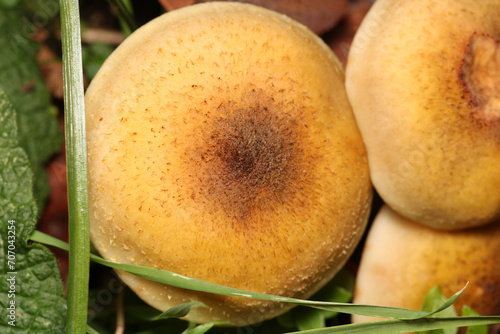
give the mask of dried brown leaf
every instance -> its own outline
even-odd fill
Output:
[[[342,18],[348,12],[348,0],[276,0],[272,1],[264,0],[245,0],[237,2],[249,3],[270,9],[282,13],[307,26],[317,34],[321,34],[333,28]],[[196,3],[209,2],[213,0],[159,0],[165,9],[170,11],[176,9]],[[227,1],[235,1],[233,0],[224,0]]]

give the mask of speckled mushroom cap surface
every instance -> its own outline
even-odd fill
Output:
[[[402,215],[435,228],[450,230],[482,225],[500,219],[500,2],[496,0],[431,0],[415,1],[377,0],[361,25],[351,46],[346,71],[346,89],[367,149],[373,184],[385,202]]]
[[[463,305],[467,305],[483,315],[500,315],[500,221],[484,226],[454,231],[437,230],[403,217],[385,205],[376,216],[368,233],[356,279],[353,303],[396,307],[421,310],[426,294],[430,289],[438,285],[442,293],[448,298],[467,286],[454,304],[456,311],[460,314]],[[373,318],[353,314],[352,318],[354,323],[373,320]]]
[[[306,299],[334,276],[347,260],[364,231],[372,196],[366,153],[345,93],[343,69],[333,54],[320,39],[304,27],[284,16],[255,6],[232,3],[211,3],[196,5],[167,13],[134,32],[106,61],[86,92],[86,113],[91,240],[105,259],[153,267],[241,289]],[[291,306],[240,297],[229,297],[188,291],[151,282],[120,271],[119,276],[146,302],[161,310],[192,300],[200,300],[209,307],[192,310],[187,318],[199,322],[221,320],[240,325],[257,322],[284,312]]]

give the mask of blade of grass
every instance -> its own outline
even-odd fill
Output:
[[[387,320],[362,323],[345,325],[297,332],[293,332],[293,334],[354,334],[359,333],[364,334],[368,333],[373,334],[381,334],[404,333],[430,330],[481,325],[495,324],[500,322],[500,316],[478,316],[476,317],[463,317],[441,318],[428,318],[409,320]]]
[[[402,316],[399,320],[386,320],[340,326],[297,332],[303,334],[320,334],[339,333],[343,334],[360,333],[382,334],[401,333],[447,328],[484,325],[500,323],[500,316],[455,317],[451,318],[429,318],[429,316],[441,311],[452,304],[463,290],[459,291],[442,305],[432,312],[426,312],[384,307],[365,305],[359,305],[339,303],[319,302],[282,297],[245,291],[219,285],[161,270],[131,265],[116,263],[105,260],[91,253],[91,260],[121,270],[132,269],[132,273],[143,270],[157,272],[158,276],[152,275],[159,282],[193,290],[230,295],[293,303],[307,306],[327,309],[331,306],[339,312],[379,317],[378,314],[385,314],[386,319],[392,315],[393,317]],[[67,243],[38,231],[34,231],[30,239],[34,241],[57,247],[64,250],[69,250]]]
[[[79,6],[78,0],[60,0],[61,22],[64,83],[65,129],[68,188],[69,216],[69,263],[67,333],[85,333],[87,326],[87,315],[90,247],[88,215],[86,149],[84,101],[84,93],[81,44]]]
[[[383,318],[412,319],[424,318],[451,306],[456,299],[460,294],[460,292],[455,295],[437,310],[432,312],[416,311],[390,307],[343,303],[314,301],[297,299],[252,292],[224,286],[217,284],[166,271],[157,269],[128,264],[112,262],[91,254],[92,261],[120,270],[126,271],[151,280],[177,287],[198,291],[226,295],[289,303],[307,306],[325,310],[353,314],[372,316]]]
[[[119,18],[123,29],[124,34],[128,36],[132,32],[137,29],[137,25],[133,16],[132,6],[129,0],[108,0],[117,10],[119,14]]]
[[[440,307],[436,310],[432,312],[416,311],[397,308],[378,306],[343,303],[314,301],[297,299],[252,292],[224,286],[162,270],[134,265],[122,263],[111,262],[91,253],[90,257],[92,261],[117,269],[129,272],[148,279],[173,286],[197,291],[243,297],[290,303],[312,307],[331,311],[385,318],[410,319],[416,319],[429,316],[451,305],[461,293],[456,294]],[[34,241],[57,247],[62,249],[67,250],[67,243],[35,230],[30,239]]]

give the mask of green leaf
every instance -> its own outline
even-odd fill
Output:
[[[18,146],[15,112],[5,93],[0,88],[0,237],[0,308],[3,313],[0,319],[0,332],[5,334],[14,333],[45,333],[49,334],[64,333],[66,306],[57,262],[52,253],[45,247],[39,244],[28,246],[26,241],[34,229],[37,211],[32,192],[32,176],[27,156],[23,149]]]
[[[332,280],[315,294],[310,298],[313,300],[342,303],[348,303],[352,298],[354,287],[354,278],[347,270],[342,269]],[[293,324],[291,328],[297,328],[300,330],[316,329],[325,327],[326,321],[324,320],[333,318],[340,313],[336,311],[330,311],[318,309],[305,308],[304,306],[299,306],[286,313],[290,313],[293,320]],[[287,318],[282,318],[282,322]]]
[[[296,327],[294,316],[291,311],[289,311],[277,317],[277,321],[279,324],[281,326],[287,329],[295,329]]]
[[[435,310],[441,305],[446,302],[447,298],[443,295],[438,285],[436,285],[427,292],[429,293],[426,294],[422,308],[423,311],[430,311]],[[422,332],[420,333],[424,334],[457,334],[457,328],[448,328],[446,329],[439,329]],[[450,307],[440,312],[435,313],[432,317],[456,317],[457,314],[453,307]]]
[[[302,307],[300,306],[293,310],[296,327],[300,330],[307,330],[312,329],[321,328],[325,327],[325,315],[323,310],[314,309]]]
[[[84,72],[87,79],[92,80],[104,62],[112,52],[113,52],[114,48],[106,44],[99,43],[95,43],[85,46],[83,46],[82,50],[83,64]]]
[[[348,270],[344,268],[339,271],[332,280],[329,284],[329,285],[333,285],[334,287],[338,287],[343,288],[343,289],[351,294],[351,299],[354,292],[355,284],[355,278],[353,274]]]
[[[486,334],[488,333],[488,329],[487,325],[482,325],[478,326],[472,326],[468,328],[466,334]],[[462,309],[462,316],[479,316],[479,314],[470,307],[466,305],[464,305]]]
[[[7,8],[11,8],[17,5],[19,5],[18,4],[20,0],[0,0],[0,7]]]
[[[186,303],[178,305],[177,305],[169,309],[157,316],[152,319],[153,320],[169,319],[174,318],[180,318],[184,317],[189,313],[192,308],[201,307],[207,307],[206,305],[201,302],[200,302],[195,301]]]
[[[34,33],[35,28],[22,13],[18,5],[11,8],[0,10],[0,61],[0,86],[8,95],[17,113],[18,135],[19,146],[24,149],[28,156],[34,176],[34,197],[40,210],[49,193],[48,178],[43,166],[48,158],[60,149],[62,138],[58,124],[50,100],[50,95],[40,74],[35,59],[38,45],[29,39],[30,35]],[[51,7],[55,4],[50,2]]]
[[[350,272],[343,268],[332,280],[312,297],[312,299],[317,300],[332,302],[347,303],[351,301],[354,291],[354,276]],[[325,319],[330,319],[338,315],[339,312],[329,311],[323,310],[324,315]]]
[[[200,325],[199,325],[195,327],[189,328],[181,334],[203,334],[207,332],[215,326],[218,325],[227,325],[227,323],[223,322],[212,322]]]

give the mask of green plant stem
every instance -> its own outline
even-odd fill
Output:
[[[86,154],[85,119],[80,24],[78,0],[61,0],[61,20],[64,81],[65,125],[68,189],[69,215],[69,269],[68,292],[68,307],[66,332],[73,334],[85,333],[87,326],[87,317],[90,241],[89,237]]]
[[[137,26],[134,19],[133,14],[132,5],[130,0],[108,0],[118,11],[120,22],[122,29],[123,33],[127,36],[137,29]]]

